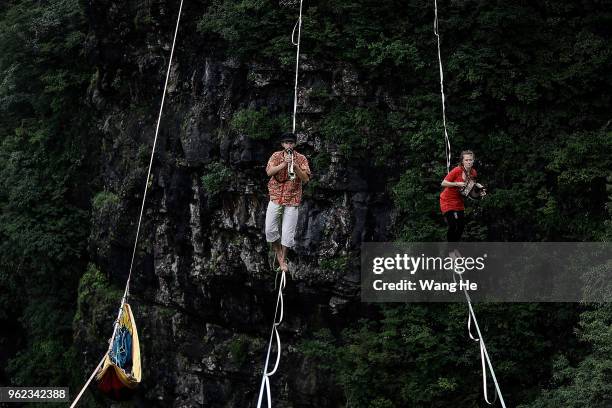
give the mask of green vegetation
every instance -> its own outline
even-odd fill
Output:
[[[331,164],[331,157],[329,153],[325,152],[321,152],[314,157],[312,161],[312,165],[314,169],[317,169],[317,171],[323,171],[327,169]]]
[[[322,269],[339,273],[345,272],[347,266],[348,260],[348,256],[341,256],[339,257],[329,258],[325,258],[320,260],[319,265]]]
[[[93,296],[102,296],[111,299],[122,294],[118,289],[112,289],[108,281],[108,279],[99,269],[96,265],[89,263],[79,282],[77,304],[81,305],[89,301],[89,298]],[[77,321],[79,316],[77,316]]]
[[[106,191],[102,191],[95,195],[92,201],[92,207],[94,211],[99,212],[107,212],[114,211],[120,203],[119,197],[115,194],[111,192]]]
[[[199,31],[204,34],[211,35],[214,40],[222,39],[227,45],[227,49],[234,55],[244,58],[250,57],[256,53],[264,57],[285,58],[286,63],[290,61],[293,47],[287,43],[286,33],[278,29],[285,25],[290,30],[292,26],[293,10],[261,0],[243,0],[239,2],[227,0],[213,0],[207,12],[201,19],[198,26]]]
[[[77,0],[65,0],[43,3],[25,0],[10,2],[0,7],[0,138],[0,280],[0,304],[5,313],[0,314],[0,326],[13,328],[10,332],[4,332],[0,341],[8,350],[0,362],[0,382],[25,386],[71,384],[76,362],[72,349],[72,327],[79,277],[85,267],[85,244],[88,231],[87,203],[78,204],[87,187],[82,184],[82,178],[87,176],[87,169],[82,161],[88,113],[82,102],[90,74],[81,54],[86,31],[84,13]]]
[[[312,180],[307,183],[303,190],[303,199],[306,198],[310,198],[314,197],[316,192],[319,188],[321,184],[320,181],[315,179],[316,180]]]
[[[396,2],[374,2],[370,0],[362,0],[357,2],[312,2],[304,4],[302,32],[303,51],[311,58],[322,61],[350,63],[357,63],[371,72],[387,73],[390,65],[395,68],[407,63],[419,67],[426,66],[413,31],[413,21],[420,21],[430,11],[421,4],[407,4]],[[274,60],[289,66],[294,58],[294,48],[287,39],[297,19],[297,3],[269,3],[259,0],[245,0],[238,2],[227,0],[214,0],[199,22],[199,31],[213,40],[222,41],[221,49],[244,60]],[[409,19],[405,15],[406,11],[410,13]]]
[[[89,321],[108,321],[107,313],[111,310],[116,310],[118,301],[119,303],[123,294],[121,290],[111,286],[106,276],[93,264],[88,264],[85,272],[80,279],[78,290],[77,304],[78,308],[74,318],[75,323],[85,318]],[[90,309],[93,305],[95,309]]]
[[[609,183],[612,164],[612,133],[610,122],[612,87],[611,11],[597,3],[582,4],[553,0],[544,6],[525,2],[449,2],[440,11],[449,133],[455,158],[464,147],[477,151],[479,178],[490,190],[487,199],[469,207],[465,239],[477,241],[576,241],[609,240],[612,235]],[[106,315],[120,294],[88,258],[86,244],[92,218],[116,210],[121,204],[117,195],[97,185],[90,166],[99,141],[91,137],[91,115],[85,102],[88,87],[102,80],[120,96],[130,95],[130,70],[121,66],[107,79],[82,52],[88,47],[87,2],[11,0],[0,6],[0,324],[5,329],[0,340],[0,382],[21,385],[80,385],[83,378],[72,342],[74,319]],[[395,207],[395,239],[411,241],[443,240],[444,226],[438,210],[439,184],[446,173],[436,52],[430,2],[357,0],[350,2],[305,2],[301,51],[315,69],[301,75],[329,74],[334,84],[316,85],[310,97],[324,99],[325,112],[307,117],[313,133],[339,152],[343,163],[357,164],[373,174]],[[337,403],[357,407],[473,407],[481,405],[478,348],[465,337],[465,307],[461,305],[402,305],[371,308],[367,319],[347,320],[314,334],[301,346],[346,396]],[[495,366],[511,405],[525,408],[580,407],[605,408],[611,404],[612,309],[606,305],[479,305],[477,310]],[[201,43],[214,49],[214,56],[233,57],[244,63],[264,63],[284,69],[290,84],[295,47],[287,40],[296,18],[296,4],[258,0],[211,0],[197,20]],[[264,90],[254,106],[236,111],[230,121],[231,130],[254,140],[266,140],[288,127],[289,106],[273,106]],[[220,162],[209,165],[201,181],[208,194],[217,196],[234,176],[233,170]],[[235,364],[246,364],[249,350],[248,338],[236,337],[228,347]],[[344,270],[350,259],[339,257],[320,261],[321,269]],[[139,31],[157,18],[139,10],[131,20]],[[312,160],[317,171],[330,167],[332,152],[322,152]],[[310,195],[320,182],[314,179],[307,188]],[[147,161],[148,150],[141,146],[140,158]]]
[[[210,195],[216,195],[225,189],[228,184],[231,183],[233,176],[232,170],[219,161],[208,165],[206,174],[202,176],[201,180],[204,188]]]
[[[383,113],[375,109],[367,108],[351,108],[347,106],[342,106],[337,108],[323,118],[320,131],[323,137],[337,144],[339,150],[345,157],[363,159],[371,156],[374,165],[381,165],[388,156],[384,151],[390,144],[380,142],[386,140],[387,128]]]
[[[344,393],[343,401],[348,406],[365,407],[384,406],[389,407],[424,406],[476,406],[482,397],[479,385],[480,365],[479,348],[467,338],[465,323],[466,312],[464,304],[438,304],[430,305],[413,304],[391,307],[379,307],[379,319],[363,319],[338,333],[323,329],[301,343],[300,350],[305,355],[316,359],[322,372],[335,378]],[[575,323],[574,305],[548,305],[524,304],[509,308],[502,305],[479,305],[476,310],[481,322],[496,322],[486,324],[488,351],[494,358],[497,377],[503,379],[503,391],[514,401],[525,401],[539,392],[539,384],[547,376],[552,364],[541,357],[564,351],[560,346],[573,348],[574,354],[578,349],[574,343],[565,341],[562,333],[568,333]]]
[[[230,122],[230,126],[233,130],[243,134],[253,139],[266,140],[281,133],[281,131],[289,129],[288,116],[272,117],[267,108],[264,107],[258,110],[250,109],[243,109],[235,112]]]
[[[612,363],[609,356],[612,350],[612,309],[609,304],[605,304],[588,311],[582,313],[579,328],[579,339],[592,347],[592,353],[575,365],[564,354],[555,358],[553,375],[550,390],[545,391],[533,404],[521,406],[521,408],[551,408],[560,406],[573,408],[586,407],[604,407],[609,406],[612,396],[612,384],[610,380],[610,372],[612,368]]]
[[[240,335],[231,340],[229,345],[229,349],[232,360],[237,366],[241,366],[245,364],[248,358],[249,346],[250,342],[249,338],[243,335]]]

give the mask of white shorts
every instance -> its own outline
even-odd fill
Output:
[[[281,244],[286,247],[292,248],[295,244],[294,240],[298,215],[298,206],[283,206],[270,201],[267,208],[265,224],[266,242],[275,242],[281,239]],[[282,234],[280,231],[282,228]]]

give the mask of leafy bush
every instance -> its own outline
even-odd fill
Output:
[[[236,365],[241,366],[246,362],[248,358],[249,344],[249,339],[245,336],[237,336],[230,342],[229,347],[230,354],[232,359]]]
[[[99,212],[105,212],[114,211],[120,203],[119,197],[115,194],[111,192],[107,191],[102,191],[95,195],[92,201],[92,207],[94,211]]]
[[[373,108],[360,107],[354,108],[342,105],[337,107],[321,119],[320,130],[323,137],[337,144],[340,153],[347,158],[352,159],[356,158],[361,159],[368,158],[374,166],[384,165],[393,152],[392,148],[394,137],[384,120],[385,115],[377,109]]]
[[[319,261],[319,265],[322,269],[330,271],[341,272],[345,271],[347,266],[348,258],[347,256],[339,256],[341,257],[328,258],[324,258]]]
[[[291,119],[289,115],[281,115],[274,117],[270,114],[268,108],[264,107],[260,109],[244,109],[236,111],[230,121],[230,127],[231,129],[247,136],[252,139],[261,140],[267,140],[279,134],[283,131],[289,130],[291,125]]]
[[[267,108],[264,107],[258,110],[250,109],[243,109],[234,113],[230,122],[230,127],[237,132],[244,134],[253,139],[266,140],[278,133],[276,121],[271,118]]]
[[[114,305],[121,300],[123,294],[120,289],[111,286],[107,278],[99,269],[96,265],[89,263],[87,267],[86,271],[82,276],[79,283],[78,295],[77,302],[78,308],[74,318],[75,322],[81,319],[90,319],[94,321],[100,317],[99,313],[93,312],[86,316],[83,315],[84,312],[83,307],[89,307],[93,305],[97,308],[102,309]]]
[[[204,188],[210,195],[215,195],[221,192],[231,181],[233,177],[233,173],[231,169],[225,166],[223,163],[215,162],[207,166],[207,172],[201,179]]]

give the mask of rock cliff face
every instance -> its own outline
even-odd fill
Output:
[[[291,114],[293,93],[293,70],[272,63],[238,62],[212,44],[199,44],[195,26],[203,5],[189,4],[184,10],[149,187],[130,296],[139,328],[145,379],[135,401],[139,407],[251,407],[256,400],[276,300],[275,275],[271,269],[269,251],[263,231],[267,196],[265,165],[270,154],[278,148],[273,136],[268,140],[254,139],[230,128],[229,121],[238,109],[266,107],[270,112]],[[385,175],[373,174],[367,162],[347,162],[338,152],[337,146],[322,140],[313,124],[328,108],[316,99],[314,90],[324,88],[333,97],[356,101],[372,91],[360,87],[356,74],[349,66],[331,67],[303,57],[299,88],[298,149],[309,158],[314,178],[300,209],[295,251],[290,254],[285,319],[279,330],[284,345],[280,369],[272,381],[274,406],[293,407],[338,406],[344,399],[299,351],[299,341],[318,327],[340,327],[359,314],[359,243],[386,240],[393,221],[393,209],[385,190]],[[91,256],[114,285],[121,288],[127,274],[171,42],[178,2],[113,1],[91,0],[88,9],[92,30],[86,52],[98,68],[86,100],[98,110],[98,122],[91,125],[100,140],[100,187],[120,198],[113,207],[96,215],[91,238]],[[94,304],[93,298],[80,299],[81,318],[75,323],[76,340],[85,354],[85,366],[94,366],[112,327],[112,317],[120,299],[110,296],[104,305]],[[232,174],[219,191],[208,191],[201,182],[213,163],[222,163]],[[317,168],[316,157],[323,154],[330,158]]]

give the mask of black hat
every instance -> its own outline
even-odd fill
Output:
[[[279,140],[281,143],[286,141],[290,141],[296,143],[296,138],[294,134],[290,132],[286,132],[281,135]]]

